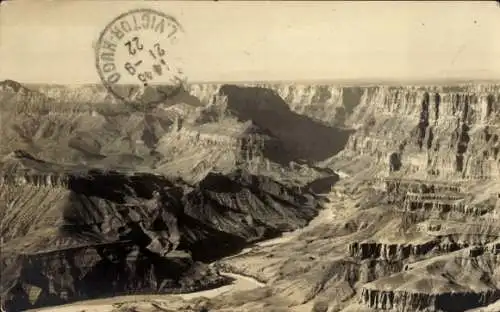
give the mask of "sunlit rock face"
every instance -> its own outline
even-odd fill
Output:
[[[452,87],[438,86],[420,86],[382,87],[378,86],[362,87],[343,87],[326,85],[276,84],[255,84],[247,86],[271,90],[283,100],[291,111],[328,125],[342,126],[358,130],[349,138],[346,149],[342,153],[345,157],[358,156],[370,156],[387,171],[401,171],[407,174],[414,174],[444,178],[450,177],[470,179],[494,177],[500,174],[498,165],[499,161],[500,142],[499,138],[500,104],[497,85],[468,85]],[[189,92],[207,101],[213,101],[214,96],[222,93],[228,86],[214,85],[192,85]]]
[[[474,179],[496,177],[499,172],[499,131],[498,127],[500,106],[496,87],[465,86],[456,88],[434,87],[381,87],[359,88],[359,99],[345,119],[345,126],[358,130],[349,139],[346,149],[336,158],[361,157],[369,157],[380,166],[380,173],[397,172],[425,177]],[[312,115],[312,111],[303,106],[304,114]]]

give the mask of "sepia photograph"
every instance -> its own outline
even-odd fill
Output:
[[[494,1],[19,1],[0,2],[0,312],[500,312],[500,6]]]

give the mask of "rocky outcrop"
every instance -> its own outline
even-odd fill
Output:
[[[461,233],[462,234],[438,235],[426,242],[420,243],[385,243],[369,241],[367,242],[356,242],[349,244],[349,256],[360,259],[379,259],[393,261],[401,261],[411,257],[413,261],[431,256],[448,253],[467,248],[473,246],[470,252],[472,254],[478,254],[484,251],[484,247],[492,249],[494,247],[487,245],[491,242],[496,240],[499,236],[495,234],[488,235],[472,234],[469,235]]]
[[[412,256],[424,256],[439,245],[439,241],[432,241],[422,244],[411,244],[386,243],[366,242],[358,243],[356,242],[349,245],[349,255],[356,258],[365,259],[371,258],[375,259],[378,258],[386,260],[402,260]]]
[[[405,267],[405,271],[362,285],[359,299],[362,304],[374,309],[405,311],[463,311],[487,305],[500,299],[500,292],[491,278],[495,275],[495,267],[498,263],[498,259],[490,246],[496,246],[496,242],[484,246],[485,248],[474,247],[453,253],[448,256],[417,262]],[[478,281],[471,277],[478,273],[481,277]]]
[[[242,124],[229,120],[224,120],[217,123],[208,123],[196,126],[184,126],[172,131],[161,138],[155,150],[165,156],[156,165],[155,171],[167,174],[177,171],[186,180],[196,182],[203,178],[207,173],[213,171],[225,173],[230,172],[237,168],[244,168],[251,169],[256,165],[261,165],[271,162],[262,155],[265,138],[255,133],[250,122]]]
[[[380,278],[362,286],[359,293],[360,303],[372,309],[406,311],[463,311],[492,303],[500,298],[500,292],[493,281],[496,275],[495,268],[498,264],[496,242],[499,236],[492,218],[498,199],[495,193],[491,193],[486,183],[482,192],[489,192],[481,195],[471,193],[470,181],[446,181],[385,178],[383,182],[388,201],[397,210],[403,211],[402,223],[406,232],[411,237],[416,235],[415,230],[428,239],[419,238],[419,243],[405,242],[378,242],[373,240],[351,243],[349,247],[349,256],[361,259],[381,259],[406,263],[402,271],[393,275]],[[483,224],[463,223],[459,229],[447,224],[450,219],[461,220],[474,220],[484,215]],[[456,273],[464,267],[482,277],[478,280]],[[415,226],[432,218],[435,221],[417,230]],[[439,219],[446,220],[436,224]],[[480,201],[474,197],[483,197]],[[483,262],[491,263],[483,266]]]
[[[140,249],[131,242],[98,244],[90,246],[71,248],[39,253],[22,255],[16,259],[16,264],[19,268],[15,275],[8,271],[12,266],[3,271],[12,274],[5,274],[2,283],[6,310],[11,311],[20,311],[30,308],[51,305],[78,300],[128,294],[155,293],[176,293],[217,287],[229,282],[226,278],[201,263],[193,263],[191,258],[170,256],[159,257]]]
[[[361,295],[361,302],[365,305],[373,309],[407,312],[442,311],[456,312],[463,311],[488,304],[497,300],[500,298],[500,292],[496,291],[486,291],[482,293],[466,292],[455,292],[434,294],[424,293],[410,293],[402,291],[392,292],[363,288]]]
[[[482,191],[471,189],[471,181],[465,180],[446,181],[432,180],[404,179],[392,177],[383,179],[388,201],[395,209],[403,212],[402,224],[405,235],[413,237],[420,231],[418,243],[413,243],[407,238],[398,238],[409,242],[378,242],[373,240],[351,243],[349,247],[349,256],[361,259],[384,259],[406,263],[402,272],[387,277],[383,277],[362,286],[359,293],[359,299],[362,304],[372,309],[406,311],[463,311],[488,304],[500,298],[500,292],[493,281],[496,275],[494,268],[497,264],[495,242],[499,238],[492,215],[496,207],[497,198],[486,183]],[[482,276],[479,281],[456,274],[460,269],[453,266],[480,271],[473,273]],[[461,228],[446,224],[452,220],[461,220]],[[464,220],[476,220],[480,217],[484,218],[477,225],[465,223]],[[480,263],[491,261],[488,265],[476,265],[476,257],[481,257]],[[434,220],[426,226],[415,228],[430,219]],[[480,195],[471,191],[486,193]],[[445,273],[446,269],[454,272]],[[481,196],[482,200],[474,199]],[[422,237],[427,237],[423,242]]]
[[[494,206],[483,206],[479,207],[471,205],[465,204],[463,200],[456,200],[444,198],[437,198],[433,196],[411,196],[413,197],[406,198],[403,204],[403,210],[407,211],[411,211],[422,210],[431,211],[444,214],[451,212],[458,213],[468,216],[480,216],[493,211]]]
[[[481,216],[485,214],[494,212],[496,204],[496,199],[492,198],[492,200],[479,204],[472,204],[466,199],[471,196],[466,193],[468,181],[464,181],[461,186],[459,181],[452,181],[448,182],[428,180],[427,181],[417,180],[387,178],[384,180],[388,203],[395,203],[400,205],[400,210],[409,212],[420,211],[432,212],[438,214],[458,213],[467,216]]]
[[[397,193],[404,193],[408,192],[415,193],[437,193],[446,192],[457,193],[462,192],[465,188],[465,186],[460,184],[460,181],[450,181],[428,180],[411,179],[397,178],[385,178],[384,181],[385,185],[385,189],[388,194]]]
[[[69,181],[67,174],[51,173],[35,174],[23,173],[13,175],[12,174],[0,176],[0,184],[20,185],[29,184],[39,187],[57,188],[67,188]]]
[[[0,82],[0,104],[3,110],[4,108],[14,110],[17,112],[25,112],[31,108],[38,107],[45,107],[46,103],[50,101],[50,98],[41,93],[37,91],[27,87],[16,81],[10,80],[5,80]]]

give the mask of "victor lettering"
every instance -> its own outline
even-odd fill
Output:
[[[164,32],[165,24],[165,19],[161,19],[161,22],[155,27],[154,31],[157,32],[163,33]]]
[[[142,22],[143,22],[142,24],[143,28],[148,29],[150,27],[150,23],[151,17],[150,19],[150,14],[146,13],[144,13],[141,18]]]
[[[153,29],[155,28],[156,16],[157,15],[153,15],[152,17],[152,21],[150,25],[152,30]]]

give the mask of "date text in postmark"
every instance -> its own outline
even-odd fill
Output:
[[[137,9],[122,14],[109,23],[101,33],[95,48],[96,67],[101,80],[105,87],[116,97],[128,103],[148,105],[162,102],[177,93],[182,87],[185,81],[185,77],[180,66],[182,59],[178,52],[176,47],[183,34],[183,29],[179,22],[173,17],[152,9]]]

